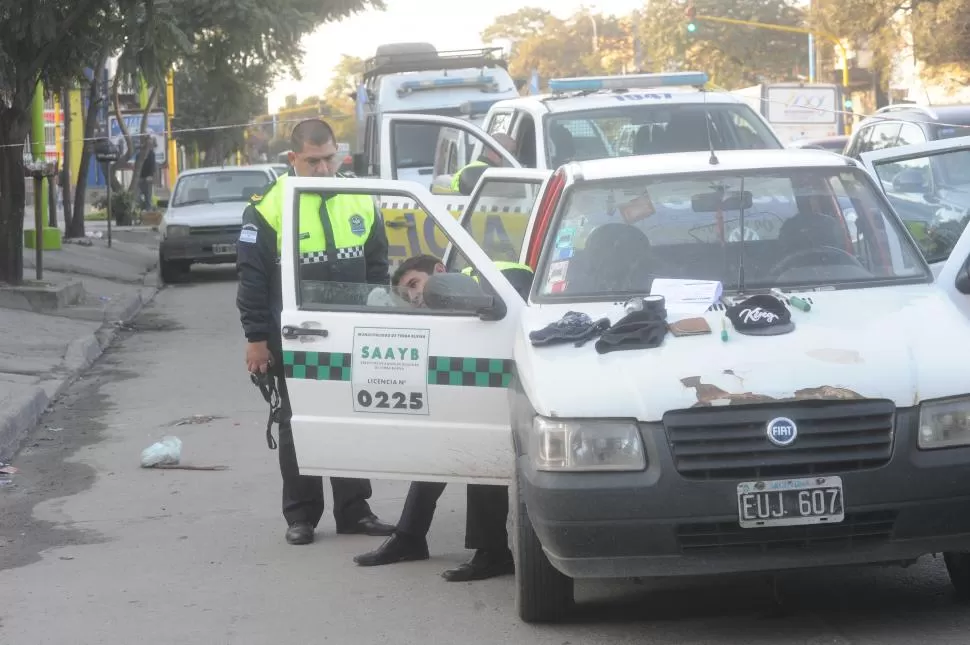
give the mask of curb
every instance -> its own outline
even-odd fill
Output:
[[[143,307],[150,303],[158,293],[158,287],[147,287],[150,291],[146,298],[139,292],[125,304],[112,311],[100,328],[93,334],[71,341],[65,351],[63,367],[64,373],[30,388],[24,394],[13,399],[0,416],[0,458],[8,458],[17,452],[26,436],[37,424],[43,415],[84,372],[89,369],[111,344],[119,331],[116,322],[128,323],[139,314]]]

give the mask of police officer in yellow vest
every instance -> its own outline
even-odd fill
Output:
[[[458,170],[452,177],[451,189],[455,193],[467,196],[471,194],[485,170],[490,167],[502,167],[503,159],[496,151],[486,147],[478,160],[474,161]],[[514,157],[516,153],[516,141],[510,136],[503,133],[496,133],[491,136]]]
[[[282,292],[280,268],[283,186],[289,175],[284,175],[266,188],[262,195],[254,196],[244,213],[238,248],[237,270],[239,275],[237,304],[247,342],[246,361],[250,373],[270,373],[277,385],[281,401],[278,449],[283,484],[282,507],[287,526],[286,539],[289,544],[309,544],[325,509],[322,477],[300,476],[289,420],[291,413],[282,366],[280,327]],[[337,194],[323,200],[319,195],[302,195],[300,205],[299,271],[301,279],[323,282],[385,284],[389,282],[388,246],[382,217],[371,196]],[[332,129],[320,119],[310,119],[300,123],[293,129],[289,156],[290,174],[303,177],[333,177],[341,163]],[[367,501],[372,494],[370,480],[331,478],[337,532],[389,536],[395,527],[380,521],[372,512]]]
[[[449,582],[461,582],[485,579],[514,572],[514,567],[507,534],[508,498],[508,487],[492,485],[468,485],[466,492],[466,515],[465,548],[475,550],[473,557],[467,562],[441,574]],[[399,562],[429,559],[429,552],[426,537],[429,532],[437,502],[447,485],[439,482],[412,482],[395,533],[376,550],[356,556],[353,560],[360,566],[380,566]],[[396,270],[390,283],[415,307],[425,307],[423,293],[424,288],[431,275],[447,271],[445,265],[435,256],[423,255],[407,259]],[[534,273],[527,265],[510,262],[495,261],[495,265],[512,284],[523,298],[527,299]],[[473,268],[469,267],[461,272],[478,280]]]

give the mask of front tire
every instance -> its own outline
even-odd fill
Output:
[[[557,570],[550,563],[532,526],[519,485],[521,476],[517,468],[510,491],[512,514],[512,536],[515,565],[515,605],[520,618],[527,623],[554,623],[562,621],[574,604],[574,581]]]
[[[163,284],[172,284],[182,282],[186,280],[190,271],[190,264],[184,261],[180,261],[166,260],[160,257],[159,260],[159,269],[161,280]]]
[[[944,553],[944,561],[951,583],[956,591],[957,597],[963,600],[970,599],[970,553]]]

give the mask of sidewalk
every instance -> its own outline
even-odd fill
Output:
[[[33,249],[24,250],[24,288],[13,288],[0,284],[0,327],[6,331],[0,337],[0,462],[15,453],[21,441],[48,407],[109,345],[120,327],[135,317],[156,292],[157,235],[148,228],[129,227],[114,231],[112,248],[108,248],[106,238],[92,238],[65,242],[61,250],[44,252],[42,282],[36,282]],[[89,227],[88,231],[101,231],[102,227]]]

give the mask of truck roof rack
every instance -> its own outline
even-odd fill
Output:
[[[899,103],[886,106],[877,110],[875,114],[882,114],[892,112],[901,112],[905,111],[910,112],[918,112],[924,114],[933,118],[937,118],[935,113],[930,107],[919,105],[915,103]]]
[[[503,50],[500,46],[487,48],[445,51],[435,53],[429,52],[413,52],[376,56],[365,61],[363,77],[364,81],[383,75],[410,72],[469,68],[478,67],[495,67],[508,68],[508,61],[501,55]]]

